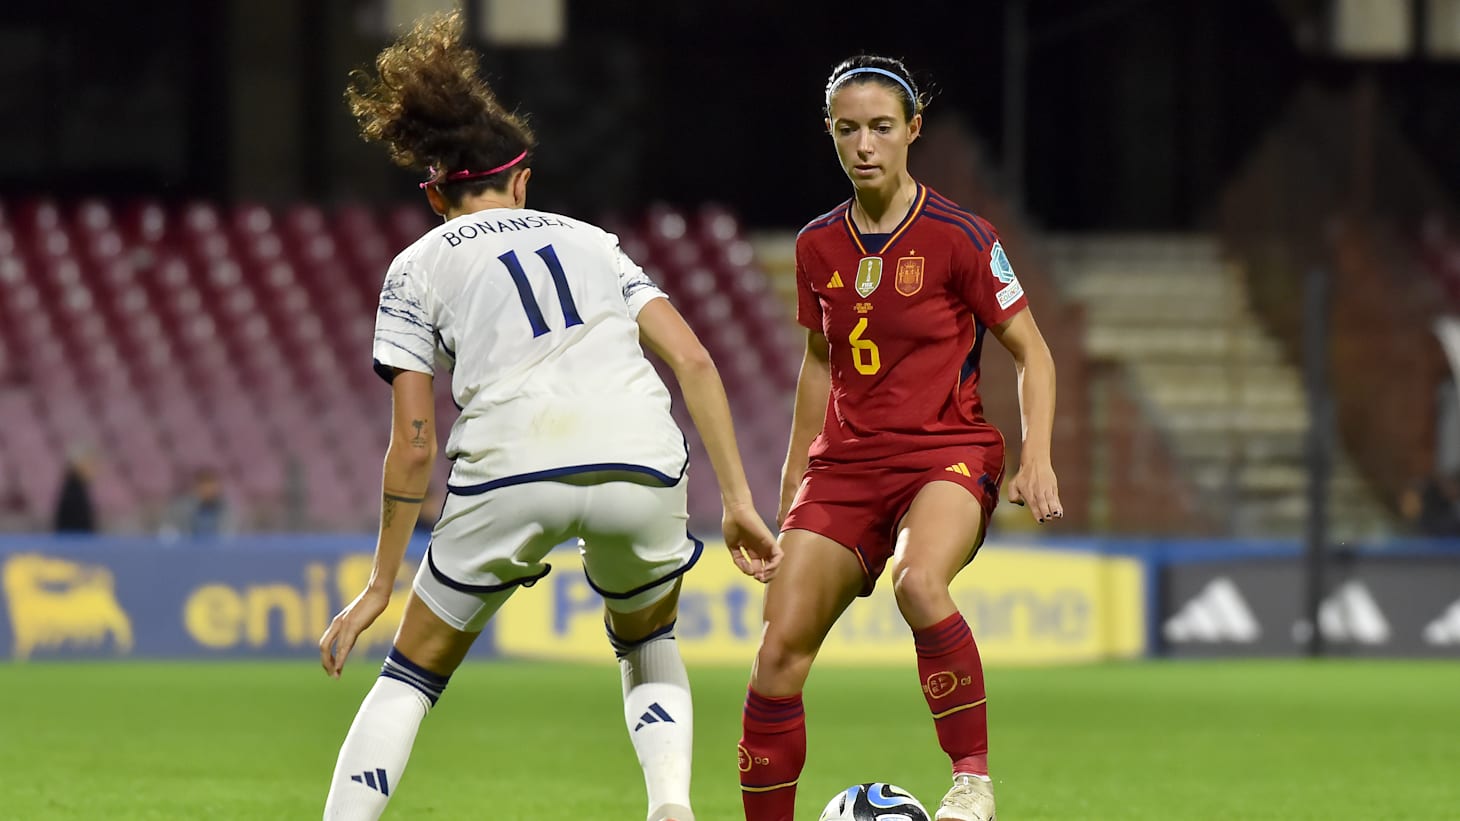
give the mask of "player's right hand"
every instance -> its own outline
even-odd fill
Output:
[[[368,629],[384,611],[389,602],[390,594],[367,587],[334,618],[319,642],[321,665],[332,678],[338,679],[347,658],[361,633]]]
[[[782,556],[782,551],[776,539],[754,508],[749,505],[735,505],[725,507],[722,523],[724,540],[734,562],[741,572],[763,583],[768,582],[777,572]]]

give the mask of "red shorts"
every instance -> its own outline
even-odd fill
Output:
[[[933,481],[952,481],[966,488],[982,506],[985,529],[997,503],[1003,468],[1003,447],[957,447],[922,452],[895,460],[863,464],[813,462],[804,476],[794,502],[783,523],[782,530],[804,529],[826,537],[854,552],[867,578],[861,596],[869,595],[893,552],[897,527],[920,490]]]

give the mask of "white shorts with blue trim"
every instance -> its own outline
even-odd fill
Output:
[[[448,496],[415,579],[414,591],[435,614],[459,630],[479,632],[508,596],[519,587],[533,585],[554,569],[544,560],[555,547],[578,538],[583,567],[590,585],[615,612],[635,612],[661,599],[673,589],[673,583],[698,560],[704,545],[687,533],[687,479],[682,475],[673,487],[619,480],[584,485],[582,476],[496,487],[468,495],[454,491]]]

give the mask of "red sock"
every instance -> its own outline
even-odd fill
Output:
[[[988,774],[988,741],[985,685],[980,657],[969,627],[960,613],[955,612],[947,618],[929,627],[913,631],[923,693],[933,715],[936,733],[942,748],[950,757],[954,774]]]
[[[796,787],[806,756],[806,735],[802,695],[776,698],[763,696],[750,689],[745,703],[743,717],[743,734],[738,751],[743,803],[746,821],[793,821]]]

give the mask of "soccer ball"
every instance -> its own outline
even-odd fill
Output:
[[[850,787],[833,797],[819,817],[819,821],[930,821],[930,816],[917,799],[904,789],[882,782],[871,782]]]

